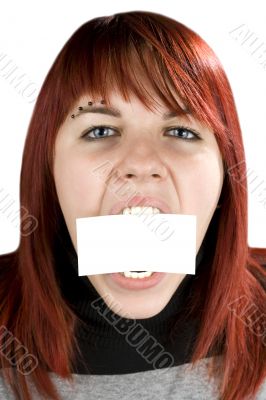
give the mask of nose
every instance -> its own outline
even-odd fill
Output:
[[[144,140],[140,142],[142,143],[135,144],[133,148],[130,149],[119,164],[118,167],[120,177],[125,180],[134,180],[135,183],[142,181],[148,181],[152,178],[156,178],[156,180],[161,180],[166,178],[167,174],[167,168],[163,160],[159,150],[155,150],[151,144],[148,140]]]

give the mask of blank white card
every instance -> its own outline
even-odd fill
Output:
[[[112,215],[80,218],[76,219],[78,265],[78,276],[128,271],[147,271],[189,274],[195,275],[196,253],[196,215],[170,214],[158,214],[144,215]]]

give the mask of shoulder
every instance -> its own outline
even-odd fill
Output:
[[[252,272],[258,280],[266,292],[266,248],[249,248],[249,252],[250,260],[252,263]]]
[[[14,400],[15,398],[11,390],[7,384],[6,380],[5,380],[3,375],[2,368],[0,368],[0,398],[3,399],[10,400]],[[8,368],[9,370],[12,368]]]
[[[253,258],[260,264],[266,268],[266,248],[259,248],[249,247],[249,255]]]
[[[0,309],[2,308],[4,299],[5,299],[9,291],[10,285],[14,279],[17,275],[16,269],[17,257],[17,251],[0,255]]]
[[[13,266],[17,259],[17,255],[18,251],[16,249],[15,251],[3,254],[0,254],[0,273],[7,268]]]

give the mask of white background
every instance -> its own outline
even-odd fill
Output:
[[[169,16],[183,23],[201,35],[213,49],[221,60],[233,89],[241,125],[249,174],[248,181],[249,221],[248,244],[253,247],[266,247],[266,165],[264,152],[266,143],[265,132],[266,114],[266,31],[264,1],[225,1],[221,2],[205,0],[197,1],[152,1],[148,0],[120,1],[83,1],[73,2],[61,1],[29,2],[10,1],[2,2],[0,17],[0,97],[1,120],[0,143],[0,254],[15,250],[19,241],[19,230],[17,222],[12,222],[7,212],[2,212],[3,205],[13,201],[10,211],[13,216],[19,211],[19,183],[22,152],[29,122],[39,89],[51,65],[68,38],[85,22],[93,18],[125,11],[138,10],[152,11]],[[25,79],[30,85],[23,95],[2,75],[10,69],[1,70],[10,59],[10,67],[18,66],[14,76],[25,73]],[[238,27],[244,25],[242,38],[232,31],[240,31]],[[249,32],[250,39],[244,44],[244,36]],[[5,62],[1,61],[1,56],[6,54]],[[259,63],[265,60],[264,66]],[[35,90],[35,95],[30,95]]]

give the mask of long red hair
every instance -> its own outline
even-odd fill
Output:
[[[16,251],[0,256],[0,327],[6,329],[25,346],[29,355],[35,355],[39,362],[30,375],[39,392],[55,400],[60,399],[46,368],[60,376],[72,380],[71,367],[76,353],[79,349],[75,334],[77,318],[62,297],[58,284],[53,252],[53,245],[63,220],[54,184],[53,171],[54,145],[58,129],[80,97],[87,94],[107,99],[112,88],[116,87],[126,101],[132,91],[148,109],[154,109],[156,100],[144,88],[136,70],[137,66],[162,102],[171,109],[180,109],[173,94],[173,88],[195,117],[213,130],[223,158],[225,174],[216,226],[217,236],[211,261],[203,280],[199,280],[191,306],[191,311],[200,315],[201,321],[192,359],[193,365],[198,360],[205,357],[211,349],[222,349],[222,367],[214,364],[209,373],[222,375],[220,390],[222,400],[242,400],[246,396],[256,394],[266,375],[266,333],[265,322],[259,317],[266,314],[265,273],[263,266],[266,261],[266,249],[251,249],[247,242],[248,223],[247,216],[247,182],[245,174],[245,155],[240,127],[232,91],[220,61],[202,38],[184,25],[168,17],[151,12],[133,11],[93,19],[85,23],[71,36],[58,55],[46,77],[37,99],[27,133],[22,161],[20,185],[20,202],[38,222],[38,226],[29,233],[21,232],[19,245]],[[20,392],[26,400],[31,400],[26,374],[14,373],[14,369],[3,368],[4,377],[17,397]],[[245,299],[245,307],[240,319],[236,311],[238,303]],[[0,358],[2,367],[11,366],[1,351]],[[250,304],[256,305],[257,313],[247,315]],[[13,366],[18,362],[20,354],[13,349]],[[1,349],[5,342],[5,335],[1,336]]]

